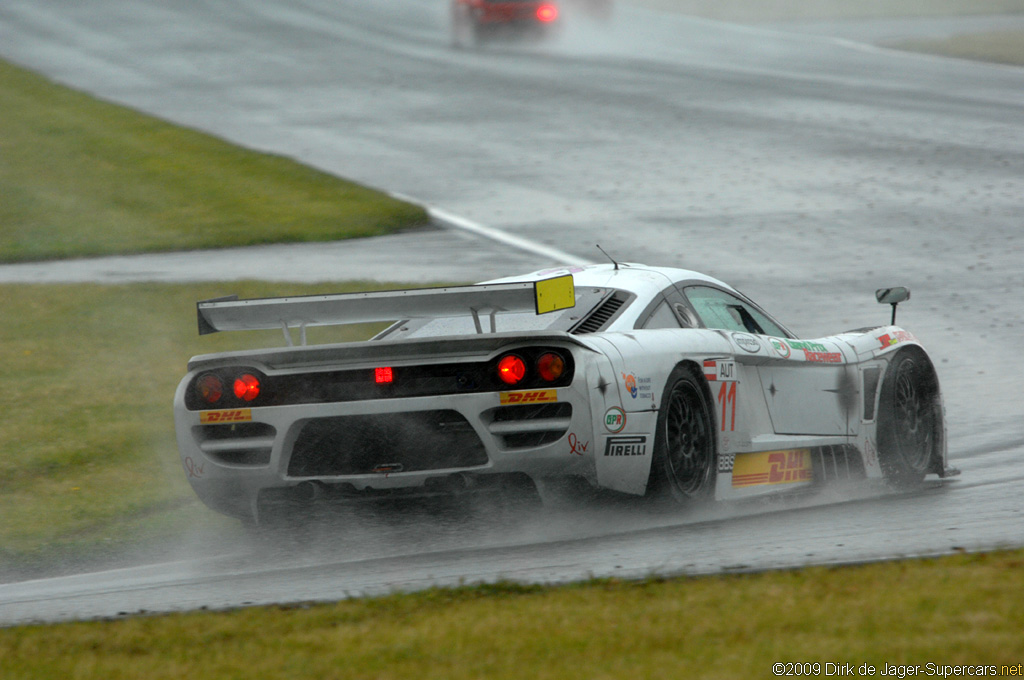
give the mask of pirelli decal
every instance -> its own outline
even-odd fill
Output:
[[[637,456],[645,456],[647,451],[647,436],[623,436],[619,437],[607,437],[604,455],[608,457]]]
[[[531,390],[511,392],[499,392],[500,404],[503,405],[547,403],[558,402],[557,390],[552,389],[548,390]]]
[[[736,454],[732,472],[732,487],[737,488],[764,485],[777,485],[812,481],[813,475],[811,453],[809,449],[795,449],[789,450]]]
[[[231,410],[200,411],[200,424],[226,424],[242,422],[248,422],[252,420],[251,409],[235,409]]]

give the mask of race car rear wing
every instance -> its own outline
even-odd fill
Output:
[[[495,314],[510,312],[532,312],[540,314],[572,308],[576,303],[572,274],[539,281],[403,290],[253,299],[241,300],[233,296],[197,302],[199,335],[232,330],[255,330],[281,328],[289,339],[289,329],[299,327],[303,331],[308,327],[472,315],[478,334],[483,332],[480,315],[490,315],[491,333],[495,330]]]

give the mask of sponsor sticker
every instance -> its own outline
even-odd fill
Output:
[[[523,404],[545,403],[558,402],[557,390],[552,389],[550,390],[533,390],[510,392],[503,392],[499,393],[500,404],[504,405]]]
[[[737,488],[765,485],[777,485],[811,481],[813,477],[812,461],[809,448],[787,450],[737,454],[734,461],[732,476],[732,487]]]
[[[737,380],[736,365],[735,361],[731,360],[715,360],[704,360],[703,365],[705,378],[711,382],[731,382]]]
[[[753,336],[742,333],[732,333],[732,338],[736,345],[745,351],[751,353],[758,353],[761,349],[761,343],[755,338]]]
[[[200,424],[227,424],[241,422],[248,422],[252,420],[251,409],[235,409],[231,410],[200,411]]]
[[[885,334],[877,338],[881,345],[881,348],[887,348],[891,346],[896,345],[902,342],[912,342],[916,341],[916,337],[909,332],[900,330],[889,334]]]
[[[633,373],[623,373],[622,376],[625,387],[628,392],[633,399],[637,399],[638,397],[653,398],[652,389],[652,380],[648,377],[638,377]]]
[[[627,418],[624,410],[618,407],[611,407],[606,412],[604,416],[604,426],[609,432],[615,434],[621,432],[625,427]]]
[[[805,360],[809,362],[822,363],[843,363],[843,358],[841,353],[837,352],[825,352],[811,351],[804,349]]]
[[[808,341],[800,341],[792,340],[788,342],[793,349],[796,349],[815,352],[827,352],[828,348],[824,344]]]
[[[606,444],[604,456],[609,457],[642,456],[646,455],[647,447],[647,435],[634,436],[608,437],[606,440]]]
[[[582,442],[575,433],[569,433],[568,442],[570,445],[570,455],[584,455],[589,447],[590,441]]]
[[[776,338],[771,338],[770,343],[781,358],[789,358],[791,355],[791,350],[788,344],[783,340]]]

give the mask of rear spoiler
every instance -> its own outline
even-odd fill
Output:
[[[532,312],[541,314],[575,307],[575,292],[572,274],[539,281],[401,290],[239,300],[236,295],[197,302],[198,327],[200,336],[221,331],[273,329],[280,328],[287,332],[290,328],[349,324],[472,315],[478,333],[483,333],[479,314],[490,314],[492,331],[495,315],[500,312]]]

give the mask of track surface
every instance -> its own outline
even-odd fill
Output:
[[[619,6],[611,23],[570,22],[558,42],[460,51],[449,47],[444,4],[417,1],[239,0],[82,0],[6,0],[0,7],[0,55],[69,84],[245,145],[276,152],[592,260],[598,242],[619,258],[709,271],[747,291],[801,335],[812,336],[885,321],[887,312],[872,302],[875,287],[903,283],[915,291],[899,315],[936,356],[947,405],[952,460],[964,476],[908,496],[832,491],[793,504],[722,507],[701,516],[658,513],[631,506],[584,506],[506,522],[474,520],[439,522],[426,517],[362,518],[351,528],[317,525],[300,545],[270,546],[248,542],[233,529],[199,529],[187,544],[168,548],[189,559],[102,573],[0,585],[0,623],[315,599],[505,577],[544,582],[599,576],[757,569],[857,561],[1024,544],[1019,484],[1024,481],[1020,338],[1024,332],[1024,70],[897,53],[822,35],[729,25]],[[344,249],[356,259],[378,258],[384,278],[402,278],[404,262],[440,279],[480,278],[548,264],[518,251],[447,230]],[[304,279],[301,260],[291,259],[278,277]],[[331,261],[314,278],[346,278],[346,270]]]

